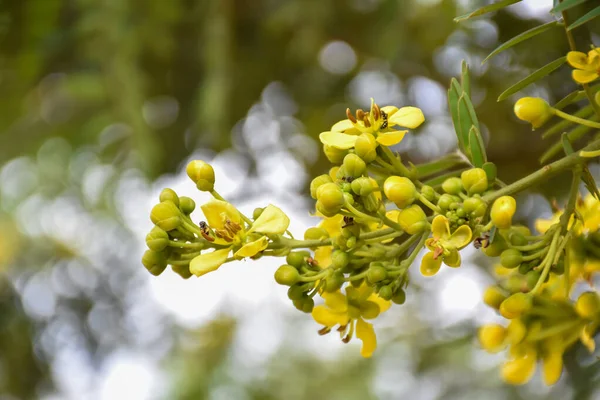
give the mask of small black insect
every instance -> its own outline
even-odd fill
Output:
[[[388,118],[387,114],[382,110],[380,110],[381,116],[381,117],[383,120],[383,122],[380,128],[381,129],[386,129],[388,126],[388,122],[387,118]]]
[[[489,244],[489,234],[485,233],[480,237],[476,238],[473,243],[474,247],[477,249],[486,248]]]
[[[346,228],[346,227],[354,225],[354,221],[353,217],[345,216],[343,218],[344,224],[342,227],[342,228]]]
[[[210,236],[210,231],[206,222],[204,221],[200,221],[199,226],[201,230],[201,235],[208,241],[212,242],[215,240],[214,238]]]

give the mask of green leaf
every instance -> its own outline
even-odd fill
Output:
[[[574,154],[574,150],[570,141],[567,133],[563,133],[561,136],[561,141],[563,148],[564,151],[566,155]]]
[[[471,155],[470,159],[475,167],[481,167],[487,162],[487,158],[483,140],[480,133],[478,128],[473,125],[469,132],[469,146]]]
[[[579,125],[568,133],[568,137],[571,142],[574,142],[579,139],[593,129],[587,126]],[[561,151],[562,147],[562,142],[556,143],[549,149],[540,157],[540,163],[544,164]],[[597,121],[599,119],[596,117],[588,118],[593,121]]]
[[[542,138],[547,138],[556,134],[564,131],[574,124],[574,123],[568,120],[562,120],[549,128],[543,133]],[[587,105],[575,113],[574,115],[580,118],[588,118],[595,113],[591,105]]]
[[[534,72],[528,76],[507,89],[498,97],[497,101],[501,101],[505,99],[511,95],[518,92],[531,84],[546,76],[564,64],[566,60],[566,56],[565,56],[553,61],[539,69]]]
[[[593,177],[587,165],[584,165],[582,173],[582,180],[584,183],[589,192],[594,195],[594,197],[598,200],[600,200],[600,191],[599,191],[594,178]]]
[[[467,170],[472,168],[468,167],[467,168],[463,168],[453,171],[444,174],[430,179],[423,182],[425,184],[434,187],[434,188],[441,185],[445,180],[451,177],[453,177],[460,176],[462,172],[466,171]]]
[[[566,106],[584,99],[586,95],[585,91],[581,90],[577,90],[572,92],[566,96],[554,105],[553,107],[557,109],[562,109]]]
[[[495,182],[497,177],[497,169],[496,165],[492,162],[485,162],[481,167],[486,173],[487,178],[489,183]]]
[[[453,168],[457,166],[462,164],[466,164],[466,160],[461,156],[457,154],[453,154],[444,158],[429,163],[419,164],[414,166],[417,172],[419,179],[432,175],[434,175]]]
[[[454,19],[455,22],[459,22],[468,19],[485,14],[490,12],[497,11],[513,4],[520,2],[522,0],[504,0],[485,6],[471,12],[455,18]]]
[[[567,30],[569,31],[586,23],[596,17],[600,16],[600,6],[598,6],[578,19],[569,26]]]
[[[460,128],[460,124],[458,110],[458,103],[461,92],[462,94],[462,89],[460,85],[456,79],[452,77],[450,88],[448,92],[448,99],[449,109],[452,119],[457,138],[459,148],[464,154],[466,151],[466,145],[468,142],[468,136],[463,134]]]
[[[561,2],[560,3],[550,10],[550,12],[556,14],[583,3],[587,0],[566,0]]]
[[[562,25],[562,23],[556,21],[552,21],[547,23],[533,28],[522,33],[503,43],[491,52],[482,62],[483,65],[486,62],[492,57],[499,53],[512,47],[519,43],[520,43],[543,32],[556,26]]]
[[[463,92],[467,93],[467,94],[470,98],[471,94],[470,85],[470,78],[468,65],[465,60],[462,61],[461,70],[461,85],[463,89]]]

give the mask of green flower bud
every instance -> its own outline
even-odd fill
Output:
[[[483,300],[485,304],[497,310],[498,310],[501,304],[507,297],[501,289],[495,286],[489,286],[485,291],[483,296]]]
[[[514,198],[510,196],[502,196],[494,201],[490,214],[490,217],[494,225],[500,229],[505,229],[510,227],[512,223],[512,218],[516,211],[516,202]]]
[[[380,264],[382,263],[372,263],[368,270],[367,277],[368,281],[373,284],[380,282],[386,279],[387,277],[387,269]]]
[[[343,162],[343,166],[348,176],[356,178],[362,176],[366,169],[366,164],[357,154],[350,153],[345,156]]]
[[[347,239],[346,244],[346,248],[351,249],[355,247],[357,242],[357,237],[354,236]]]
[[[447,179],[442,183],[442,187],[443,191],[450,194],[455,195],[462,192],[463,187],[461,179],[457,177],[452,177]]]
[[[339,149],[331,146],[325,145],[323,147],[323,151],[329,161],[334,164],[340,164],[342,163],[344,158],[348,153],[348,151],[346,150]]]
[[[400,305],[404,304],[406,299],[406,295],[405,291],[401,288],[399,288],[394,294],[391,299],[393,303]]]
[[[310,252],[303,250],[301,251],[294,251],[289,253],[286,257],[286,263],[298,269],[305,265],[306,263],[306,259],[307,259],[311,256]]]
[[[324,290],[330,293],[335,292],[341,288],[344,283],[344,275],[339,271],[335,271],[335,272],[325,279],[325,286]]]
[[[507,249],[502,252],[501,257],[501,264],[506,268],[512,269],[517,267],[522,263],[523,257],[520,251],[515,249]]]
[[[405,208],[414,202],[417,198],[418,193],[415,186],[411,180],[405,177],[393,176],[389,176],[384,183],[383,189],[386,197],[391,201],[395,203],[398,208]]]
[[[332,178],[328,175],[327,174],[323,174],[323,175],[318,176],[311,181],[310,186],[310,192],[311,196],[313,199],[317,199],[317,189],[322,185],[327,183],[331,183],[333,182]]]
[[[553,109],[546,101],[540,98],[526,97],[520,99],[515,103],[514,108],[515,115],[522,120],[531,123],[533,130],[542,126],[553,116]]]
[[[192,275],[192,274],[189,269],[189,264],[185,264],[187,265],[172,265],[171,267],[173,271],[179,275],[184,279],[189,279]]]
[[[352,206],[355,203],[353,195],[349,193],[345,192],[343,192],[344,202],[344,204],[348,204]]]
[[[354,280],[350,281],[351,286],[353,287],[358,288],[364,283],[365,279],[363,277],[362,279]]]
[[[455,203],[455,200],[452,195],[448,194],[442,194],[439,198],[437,204],[442,210],[449,210],[451,204]]]
[[[391,287],[388,285],[384,286],[382,286],[379,290],[378,295],[385,300],[389,300],[392,298],[393,294]]]
[[[596,292],[587,291],[581,294],[577,300],[575,306],[576,311],[582,318],[589,319],[597,319],[599,315],[600,311],[600,298]]]
[[[304,234],[304,239],[307,240],[320,240],[328,238],[329,236],[328,232],[324,228],[316,227],[311,227],[306,230]]]
[[[357,139],[354,146],[355,152],[364,162],[369,163],[373,161],[377,158],[377,154],[376,150],[378,145],[373,135],[369,133],[362,133]]]
[[[155,226],[146,237],[146,243],[149,249],[156,252],[160,252],[168,246],[169,242],[169,235],[162,229],[157,226]]]
[[[360,177],[360,178],[353,180],[351,184],[351,188],[354,193],[360,196],[367,196],[373,192],[375,188],[370,178],[366,177]]]
[[[174,203],[170,201],[166,201],[158,204],[153,207],[150,217],[152,222],[164,230],[168,232],[175,229],[180,226],[182,222],[181,217],[181,212]]]
[[[179,207],[182,212],[187,215],[190,215],[195,209],[196,205],[193,199],[190,198],[185,196],[180,197],[180,202]]]
[[[508,236],[510,243],[514,246],[523,246],[528,244],[528,240],[526,239],[524,235],[517,231],[512,231],[512,229]]]
[[[488,187],[487,175],[483,169],[479,168],[474,168],[469,170],[462,172],[461,177],[462,184],[466,191],[471,195],[477,193],[482,193],[486,191]]]
[[[276,271],[274,275],[276,282],[282,285],[290,286],[298,282],[300,278],[300,275],[297,269],[290,265],[281,265]]]
[[[421,190],[421,195],[427,200],[431,202],[435,201],[435,191],[431,186],[427,185],[423,185],[420,190]]]
[[[161,191],[159,198],[159,201],[162,202],[169,201],[173,202],[176,206],[179,206],[179,200],[180,200],[176,192],[170,188],[166,188]]]
[[[296,284],[289,287],[287,294],[289,299],[293,301],[297,300],[301,300],[305,295],[306,292],[301,284]]]
[[[467,213],[465,212],[463,208],[460,208],[456,210],[456,213],[457,217],[461,218],[461,219],[466,217]]]
[[[165,269],[167,265],[167,261],[166,256],[164,252],[159,252],[151,250],[146,250],[142,258],[142,263],[144,266],[152,275],[157,276],[161,274]]]
[[[564,259],[561,259],[558,263],[552,266],[551,270],[554,274],[559,275],[563,275],[564,273],[565,266],[564,261]]]
[[[522,263],[518,265],[518,270],[519,274],[524,275],[526,275],[535,265],[532,264],[527,262],[522,262]]]
[[[334,269],[338,270],[344,268],[348,265],[350,260],[350,256],[345,252],[341,250],[337,249],[332,252],[331,259],[331,265]]]
[[[489,257],[495,257],[500,256],[502,252],[508,248],[508,244],[504,238],[501,234],[497,233],[494,238],[493,244],[492,242],[486,247],[482,248],[482,252]]]
[[[203,161],[199,160],[193,160],[187,165],[186,170],[187,174],[193,182],[195,182],[198,189],[202,191],[210,191],[214,190],[215,176],[213,167],[209,164]]]
[[[340,188],[334,183],[327,183],[320,186],[317,191],[317,198],[323,209],[327,210],[327,214],[324,213],[324,215],[328,216],[332,214],[334,215],[338,213],[343,206],[345,202],[344,194]]]
[[[532,270],[531,270],[525,274],[525,278],[528,290],[532,290],[534,288],[538,281],[541,275],[541,272]]]
[[[505,300],[501,304],[499,310],[502,316],[508,319],[512,319],[517,318],[525,312],[529,311],[532,307],[532,297],[524,293],[515,293],[510,296]]]
[[[463,204],[463,208],[466,213],[471,215],[476,218],[484,216],[486,211],[487,207],[486,203],[480,198],[476,197],[471,197],[464,200]]]
[[[419,205],[413,205],[400,211],[398,218],[398,223],[406,233],[413,235],[422,232],[427,226],[427,219],[426,215]]]
[[[299,310],[305,313],[311,313],[314,307],[314,300],[310,297],[306,295],[304,295],[304,296],[297,300],[293,300],[293,305]]]
[[[258,219],[264,210],[264,208],[260,207],[258,207],[253,210],[253,214],[252,216],[253,220],[254,220]]]

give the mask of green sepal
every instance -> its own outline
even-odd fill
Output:
[[[599,16],[600,16],[600,6],[598,6],[578,19],[569,26],[567,30],[569,31],[582,25]]]
[[[485,6],[463,15],[454,18],[454,22],[458,22],[475,17],[491,12],[500,10],[513,4],[520,2],[522,0],[504,0]]]
[[[487,162],[487,158],[483,140],[480,133],[478,128],[473,125],[470,130],[469,133],[470,160],[475,167],[481,167]]]
[[[514,94],[518,92],[531,84],[536,82],[542,78],[548,75],[555,70],[564,64],[566,60],[566,56],[563,56],[549,63],[542,67],[507,89],[498,97],[497,101],[501,101]]]
[[[588,191],[598,200],[600,200],[600,192],[592,175],[587,165],[583,165],[582,176],[582,180],[584,183]]]
[[[497,175],[497,169],[496,165],[492,162],[485,162],[482,166],[481,168],[485,171],[487,176],[488,182],[492,183],[496,181]]]
[[[468,65],[464,59],[461,64],[461,85],[464,93],[466,93],[470,98],[471,94],[471,89],[470,80],[469,69]]]
[[[518,35],[501,44],[488,55],[482,62],[483,65],[486,62],[492,57],[498,54],[503,51],[508,49],[526,40],[544,32],[556,26],[562,25],[562,23],[556,21],[552,21],[545,24],[537,26]]]

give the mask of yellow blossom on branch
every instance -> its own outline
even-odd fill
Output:
[[[430,251],[423,257],[420,268],[421,272],[424,276],[433,276],[438,272],[441,266],[442,262],[451,267],[458,267],[461,263],[461,257],[459,251],[470,243],[472,236],[471,228],[467,225],[462,225],[451,234],[449,222],[445,216],[437,215],[432,222],[432,238],[427,239],[426,246]]]
[[[595,48],[586,53],[575,51],[570,51],[567,55],[567,61],[574,69],[572,73],[573,80],[581,84],[587,84],[597,79],[600,75],[600,50]]]

